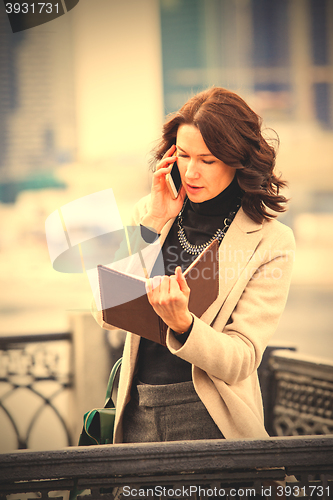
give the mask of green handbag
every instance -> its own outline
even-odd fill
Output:
[[[107,387],[105,403],[104,408],[94,409],[84,414],[83,421],[83,428],[80,436],[78,445],[82,446],[104,444],[109,444],[113,442],[113,435],[116,409],[112,399],[112,392],[115,378],[119,368],[120,368],[122,362],[122,358],[120,358],[115,363],[111,371]]]

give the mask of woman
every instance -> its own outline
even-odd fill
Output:
[[[276,328],[287,298],[293,261],[294,243],[292,230],[274,219],[278,213],[284,211],[287,199],[278,192],[286,184],[274,174],[275,151],[262,136],[260,119],[237,94],[222,88],[212,88],[193,97],[176,113],[170,117],[164,126],[162,139],[155,153],[157,168],[153,177],[151,194],[139,202],[134,211],[134,223],[142,225],[142,236],[147,242],[158,234],[161,242],[166,276],[151,278],[147,286],[148,299],[156,312],[168,326],[166,347],[129,333],[126,339],[118,395],[114,442],[166,441],[188,439],[267,437],[263,422],[263,410],[257,372],[265,347]],[[219,296],[199,319],[188,310],[189,290],[182,272],[216,235],[219,240]],[[183,187],[176,201],[170,196],[165,179],[177,159]]]

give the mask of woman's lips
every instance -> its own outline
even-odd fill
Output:
[[[192,194],[197,193],[203,188],[199,186],[196,186],[190,185],[186,183],[186,191]]]

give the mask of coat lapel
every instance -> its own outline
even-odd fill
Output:
[[[213,321],[233,287],[248,264],[262,238],[262,224],[254,223],[244,212],[241,207],[221,243],[219,250],[219,294],[217,298],[200,318],[208,324]]]
[[[211,323],[218,313],[224,302],[254,253],[262,238],[262,224],[255,223],[247,216],[241,207],[236,215],[221,244],[219,250],[219,294],[217,298],[200,318],[208,324]],[[164,227],[161,234],[160,242],[162,246],[171,227],[175,219],[171,219]]]

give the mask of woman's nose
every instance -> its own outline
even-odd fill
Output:
[[[188,179],[195,179],[199,177],[199,173],[197,165],[195,161],[193,160],[191,160],[187,165],[185,176]]]

